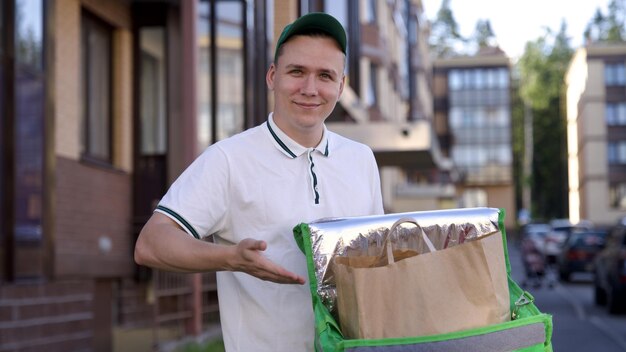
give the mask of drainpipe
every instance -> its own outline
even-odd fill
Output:
[[[190,164],[197,156],[197,132],[196,128],[197,93],[196,91],[197,83],[195,78],[197,69],[197,44],[196,37],[197,7],[196,1],[181,1],[182,56],[182,94],[181,98],[182,104],[182,121],[184,125],[182,131],[186,141],[183,146],[183,156],[186,165]],[[190,285],[192,289],[190,304],[191,306],[192,316],[187,325],[187,333],[193,335],[199,335],[202,330],[202,278],[200,273],[190,274]]]

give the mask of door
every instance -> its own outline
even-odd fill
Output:
[[[168,113],[167,100],[167,15],[168,7],[161,4],[150,3],[143,5],[138,5],[134,8],[135,36],[136,40],[135,49],[135,64],[136,70],[134,96],[135,105],[133,195],[133,212],[134,230],[136,236],[151,215],[158,202],[165,192],[167,187]],[[138,279],[146,279],[149,271],[141,268],[137,271]]]

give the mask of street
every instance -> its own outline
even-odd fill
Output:
[[[552,315],[554,327],[552,341],[554,351],[563,351],[574,352],[579,351],[626,352],[626,315],[609,315],[605,308],[594,304],[593,276],[581,273],[572,276],[572,281],[568,283],[558,282],[551,289],[545,282],[539,289],[529,286],[524,288],[535,297],[535,303],[541,311]],[[519,250],[515,242],[511,241],[508,245],[513,278],[520,286],[524,280],[524,272],[521,262]]]

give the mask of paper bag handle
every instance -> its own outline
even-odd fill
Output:
[[[421,226],[414,219],[405,217],[397,220],[389,229],[386,234],[384,244],[384,248],[386,248],[388,263],[391,264],[395,262],[393,254],[392,246],[389,244],[388,246],[389,239],[394,230],[402,224],[406,223],[410,223],[415,225],[419,229],[420,233],[430,252],[435,252],[436,250],[434,246],[430,240]],[[385,251],[383,249],[383,254]]]

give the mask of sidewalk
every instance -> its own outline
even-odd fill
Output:
[[[182,350],[182,347],[191,344],[196,344],[203,345],[221,339],[221,326],[217,324],[205,327],[206,328],[200,336],[188,336],[178,340],[179,333],[174,329],[168,329],[162,328],[158,331],[160,342],[158,346],[154,346],[154,330],[151,328],[129,329],[122,329],[118,328],[113,330],[113,352],[126,352],[130,351],[135,352],[176,352]]]

